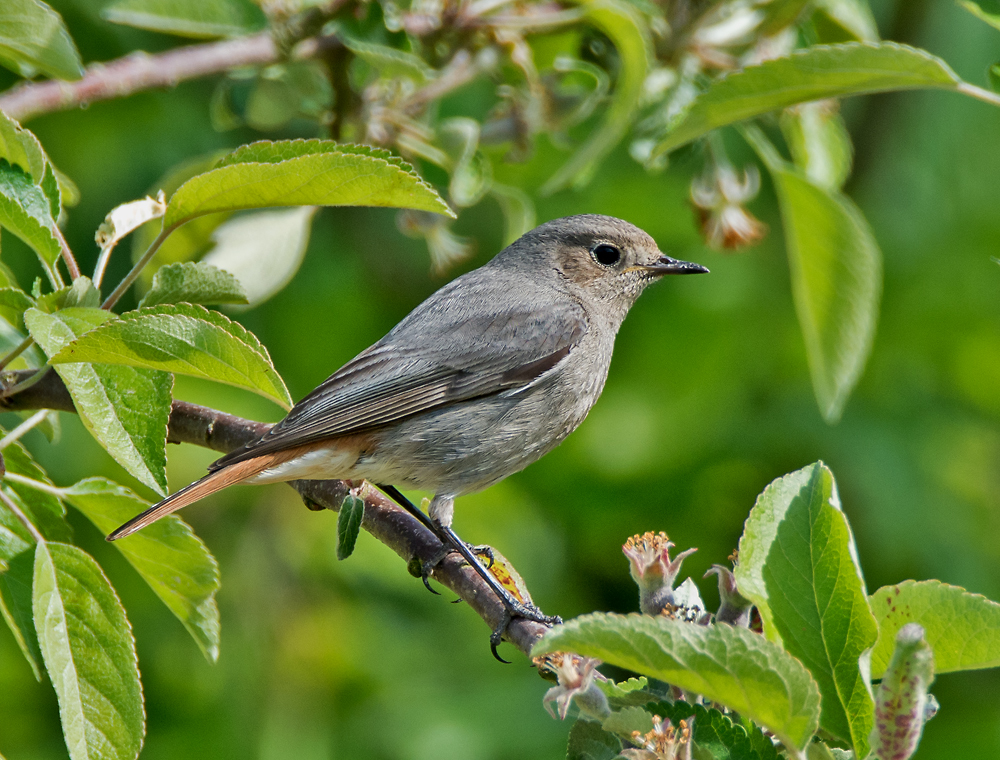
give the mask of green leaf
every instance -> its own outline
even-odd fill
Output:
[[[698,694],[738,712],[770,730],[790,746],[803,747],[818,725],[820,696],[816,684],[802,665],[776,644],[746,629],[723,624],[702,626],[662,617],[597,613],[577,618],[548,632],[532,650],[533,656],[555,651],[571,651],[646,675]]]
[[[16,288],[0,288],[0,316],[13,326],[20,328],[23,324],[23,315],[26,310],[34,306],[34,300],[20,289]]]
[[[4,493],[14,501],[46,539],[53,541],[71,542],[73,538],[73,532],[66,520],[66,511],[62,502],[51,494],[11,480],[4,480],[2,486]],[[3,460],[7,471],[44,483],[55,488],[43,469],[37,464],[19,441],[14,441],[3,448]]]
[[[213,663],[218,659],[220,626],[215,596],[220,584],[218,566],[212,554],[186,523],[175,515],[169,515],[128,538],[114,543],[116,547],[190,633],[206,657]],[[64,498],[87,517],[100,531],[107,534],[151,505],[125,487],[104,478],[89,478],[63,490]]]
[[[777,750],[772,742],[756,725],[735,723],[731,717],[724,715],[717,709],[709,709],[702,705],[695,705],[679,700],[648,705],[646,709],[652,713],[669,719],[674,726],[678,726],[680,721],[694,717],[693,739],[695,744],[695,757],[699,752],[713,760],[778,760]]]
[[[878,636],[878,627],[870,609],[851,530],[841,509],[833,474],[820,462],[775,480],[759,497],[747,520],[739,546],[739,559],[735,573],[739,592],[756,604],[767,636],[804,664],[818,682],[822,698],[821,727],[852,744],[858,757],[866,757],[874,707],[867,676],[867,654]]]
[[[789,147],[794,163],[812,183],[831,191],[839,191],[850,174],[853,156],[853,147],[850,137],[839,111],[839,104],[835,101],[828,100],[802,104],[785,110],[780,121],[782,132]]]
[[[988,82],[990,89],[994,92],[1000,92],[1000,63],[995,63],[988,68],[987,75]]]
[[[247,35],[264,29],[268,21],[259,7],[246,0],[117,0],[103,9],[102,17],[111,22],[184,37],[204,39]]]
[[[776,189],[784,227],[796,309],[806,348],[814,390],[822,415],[831,424],[838,420],[849,395],[863,371],[874,339],[882,281],[881,253],[870,227],[858,208],[845,195],[819,187],[784,162],[759,130],[749,127],[743,132],[768,167]]]
[[[46,172],[47,158],[41,145],[33,133],[23,127],[0,110],[0,158],[6,159],[12,166],[20,167],[23,171],[31,176],[36,184],[40,183]]]
[[[0,612],[38,681],[42,680],[42,658],[32,616],[32,595],[34,556],[32,551],[24,551],[6,563],[0,562]]]
[[[318,140],[296,140],[277,142],[260,142],[245,146],[222,159],[215,168],[184,183],[171,197],[163,223],[166,230],[203,214],[251,208],[310,205],[325,206],[358,205],[409,208],[454,216],[439,195],[406,164],[376,149]]]
[[[285,287],[298,271],[308,246],[312,220],[317,207],[307,206],[291,209],[261,211],[240,215],[221,224],[211,235],[216,245],[201,261],[233,274],[246,294],[243,303],[247,303],[252,307],[264,302]]]
[[[816,46],[736,72],[716,81],[707,91],[698,97],[678,122],[670,127],[664,138],[654,150],[654,155],[662,154],[704,135],[713,129],[746,120],[774,110],[809,101],[893,90],[924,88],[955,89],[961,81],[946,63],[922,50],[894,43],[849,43],[838,45]]]
[[[227,303],[244,304],[248,302],[247,296],[238,279],[231,273],[207,264],[186,262],[166,265],[160,268],[154,276],[151,288],[139,303],[140,308],[159,304],[184,302],[198,304],[216,304]]]
[[[561,167],[539,190],[544,195],[551,194],[569,185],[579,188],[588,183],[601,159],[619,143],[630,127],[639,108],[643,85],[653,56],[647,23],[628,3],[617,0],[579,0],[585,19],[609,38],[614,45],[619,57],[619,68],[614,90],[609,103],[604,110],[603,120],[566,164]]]
[[[83,72],[80,56],[60,15],[49,6],[39,0],[5,0],[0,7],[0,62],[23,76],[33,76],[36,71],[56,78],[72,80],[79,79]]]
[[[979,4],[970,0],[959,0],[959,5],[982,21],[996,29],[1000,30],[1000,14],[990,13],[983,10]]]
[[[120,465],[140,481],[161,495],[167,494],[165,445],[173,379],[169,373],[100,363],[92,364],[77,363],[55,367],[67,387],[83,424]],[[25,321],[32,336],[50,359],[80,336],[115,316],[101,309],[69,308],[50,315],[33,308],[25,313]]]
[[[358,58],[373,68],[381,77],[390,78],[406,77],[421,85],[425,84],[433,78],[435,73],[421,57],[387,46],[358,40],[338,34],[338,38],[342,39],[344,46]]]
[[[639,706],[631,706],[611,713],[601,724],[604,731],[626,738],[631,738],[633,731],[638,731],[642,734],[648,734],[653,728],[652,714]]]
[[[49,200],[42,189],[32,181],[32,176],[4,160],[0,160],[0,226],[7,228],[34,250],[46,266],[52,266],[60,256],[61,248],[52,231],[55,225]]]
[[[339,511],[337,527],[338,531],[338,543],[336,553],[338,560],[344,560],[353,553],[360,530],[364,515],[364,500],[349,494],[344,500]]]
[[[610,680],[595,680],[594,682],[608,698],[612,707],[617,708],[642,705],[659,698],[647,690],[648,681],[645,677],[633,678],[617,683]]]
[[[70,363],[95,362],[164,371],[208,379],[248,389],[275,401],[287,409],[292,405],[285,385],[272,365],[266,350],[251,332],[219,313],[191,303],[148,307],[125,313],[72,342],[67,341],[58,353],[50,355],[50,361],[62,370]]]
[[[920,624],[925,629],[925,638],[934,651],[935,669],[937,673],[988,668],[1000,666],[1000,605],[982,596],[936,580],[918,582],[910,580],[897,585],[880,588],[871,597],[871,605],[879,625],[879,637],[871,656],[872,676],[878,679],[884,674],[889,663],[898,631],[905,625],[912,622]]]
[[[138,755],[145,733],[144,707],[132,632],[124,611],[112,587],[93,558],[77,547],[58,543],[38,543],[35,550],[33,612],[41,652],[58,699],[62,727],[71,760],[134,760]]]
[[[867,0],[817,0],[813,23],[822,42],[843,42],[848,41],[879,42],[878,29]]]
[[[619,754],[621,750],[621,743],[619,739],[603,730],[600,725],[580,718],[573,726],[570,732],[568,742],[566,760],[614,760]]]
[[[925,721],[929,687],[934,679],[934,658],[931,648],[924,639],[924,631],[919,624],[909,623],[901,629],[896,637],[894,650],[890,664],[876,692],[876,724],[871,737],[872,757],[896,760],[910,758],[917,748]]]

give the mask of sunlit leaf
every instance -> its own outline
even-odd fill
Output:
[[[746,68],[714,82],[670,128],[653,153],[660,154],[674,149],[719,127],[739,122],[774,110],[809,101],[878,92],[919,88],[955,89],[961,81],[946,63],[923,50],[888,42],[879,44],[859,43],[813,46],[784,57]]]
[[[880,588],[871,597],[871,605],[879,624],[879,637],[871,656],[872,676],[877,679],[882,676],[889,664],[898,631],[908,623],[917,623],[924,628],[926,641],[934,650],[935,672],[940,673],[996,667],[1000,666],[1000,604],[961,588],[936,581],[911,581]]]
[[[216,561],[204,544],[184,521],[175,515],[169,515],[127,538],[113,543],[162,601],[184,625],[209,660],[215,662],[219,652],[219,615],[215,599],[219,584],[219,573]],[[89,478],[63,490],[64,498],[93,522],[101,532],[107,534],[151,505],[125,487],[104,478]]]
[[[861,661],[878,637],[878,627],[870,609],[851,530],[841,509],[833,474],[820,462],[775,480],[758,499],[747,521],[739,546],[739,559],[735,572],[739,592],[755,604],[763,622],[765,634],[809,668],[822,693],[821,728],[853,744],[858,757],[866,757],[874,716],[874,705],[868,683],[866,662]]]
[[[309,205],[326,206],[353,205],[410,208],[454,216],[437,193],[405,163],[377,149],[318,140],[296,140],[279,142],[259,142],[244,147],[223,158],[215,168],[186,182],[170,198],[163,223],[166,230],[203,214],[250,208]]]
[[[45,3],[38,0],[4,0],[0,7],[0,63],[24,76],[33,76],[36,71],[56,78],[73,80],[81,78],[83,71],[80,56],[60,15]]]
[[[95,237],[98,245],[101,249],[101,256],[99,260],[98,271],[95,271],[95,279],[101,280],[107,259],[120,240],[145,224],[163,216],[166,208],[162,191],[157,198],[148,197],[119,205],[107,214],[104,221],[98,229]]]
[[[102,16],[110,22],[191,38],[206,38],[229,37],[251,34],[266,27],[266,18],[260,8],[248,0],[116,0],[103,8]]]
[[[19,167],[13,166],[5,160],[0,160],[0,225],[10,230],[34,250],[47,266],[52,266],[60,255],[61,247],[53,233],[55,222],[52,216],[50,202],[41,187],[33,183],[31,175],[27,174]]]
[[[76,363],[55,367],[72,397],[83,424],[120,464],[135,477],[161,495],[167,495],[165,446],[173,377],[168,373],[109,364]],[[25,321],[32,336],[51,359],[75,339],[115,316],[101,309],[69,308],[50,315],[33,308],[25,313]]]
[[[653,677],[698,694],[738,712],[772,731],[789,745],[802,748],[818,726],[820,697],[816,684],[802,664],[776,644],[749,630],[724,624],[702,626],[663,617],[595,613],[572,620],[551,630],[532,650],[533,656],[555,651],[570,651]]]
[[[72,343],[66,342],[57,355],[50,355],[50,361],[62,370],[81,362],[93,362],[165,371],[209,379],[252,390],[289,408],[291,400],[285,385],[272,365],[266,350],[251,332],[219,313],[192,304],[175,304],[149,307],[124,313],[121,317],[111,319]]]
[[[640,104],[643,86],[652,57],[652,45],[649,37],[648,26],[630,4],[616,0],[580,0],[586,20],[606,35],[614,45],[619,57],[619,70],[610,102],[604,110],[601,123],[574,154],[541,188],[541,194],[550,194],[568,185],[580,187],[588,183],[600,160],[619,143],[630,127]]]
[[[34,306],[35,300],[19,289],[6,287],[8,288],[0,288],[0,316],[13,326],[18,327],[23,326],[23,315],[26,310]]]
[[[748,128],[745,133],[769,169],[777,193],[785,234],[795,305],[807,352],[814,391],[822,414],[830,424],[838,420],[849,395],[860,377],[871,349],[877,322],[882,283],[881,253],[870,227],[858,208],[844,195],[818,186],[782,160],[759,130]]]
[[[45,173],[47,159],[40,143],[32,132],[22,127],[14,120],[0,110],[0,158],[6,159],[12,166],[20,167],[23,171],[31,176],[36,184],[40,183]],[[0,19],[2,19],[2,11],[0,11]]]
[[[224,303],[243,304],[248,302],[246,294],[238,279],[228,271],[203,263],[186,262],[163,266],[156,272],[150,289],[139,303],[140,307],[169,303],[220,304]]]
[[[33,595],[33,614],[41,653],[58,699],[62,727],[71,760],[134,760],[138,755],[145,733],[145,714],[132,632],[124,611],[112,587],[93,558],[75,546],[41,542],[35,548]]]
[[[202,262],[234,275],[245,293],[244,303],[248,303],[251,307],[259,305],[284,288],[298,271],[308,246],[312,220],[317,208],[306,206],[284,210],[267,210],[240,215],[225,222],[211,234],[216,246],[203,258]]]

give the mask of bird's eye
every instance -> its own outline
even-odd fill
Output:
[[[595,247],[592,252],[594,257],[601,265],[609,267],[613,266],[620,262],[622,255],[620,249],[613,245],[607,244],[600,244]]]

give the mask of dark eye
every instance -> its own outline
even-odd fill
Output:
[[[609,267],[617,264],[621,259],[621,250],[615,246],[608,244],[600,244],[595,247],[592,252],[595,258],[601,265]]]

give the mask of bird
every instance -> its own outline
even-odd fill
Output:
[[[194,502],[237,483],[259,484],[306,479],[369,480],[420,518],[448,547],[462,552],[503,600],[509,615],[552,623],[535,608],[520,603],[500,586],[452,530],[455,499],[485,489],[543,457],[579,426],[600,396],[608,374],[615,337],[630,308],[649,285],[667,275],[706,273],[706,267],[665,256],[651,236],[629,222],[611,216],[584,214],[551,220],[524,234],[482,266],[458,277],[434,292],[382,338],[340,368],[292,408],[286,416],[258,438],[212,463],[206,476],[172,494],[111,533],[107,540],[119,540]],[[412,488],[434,493],[425,517],[397,489]]]

